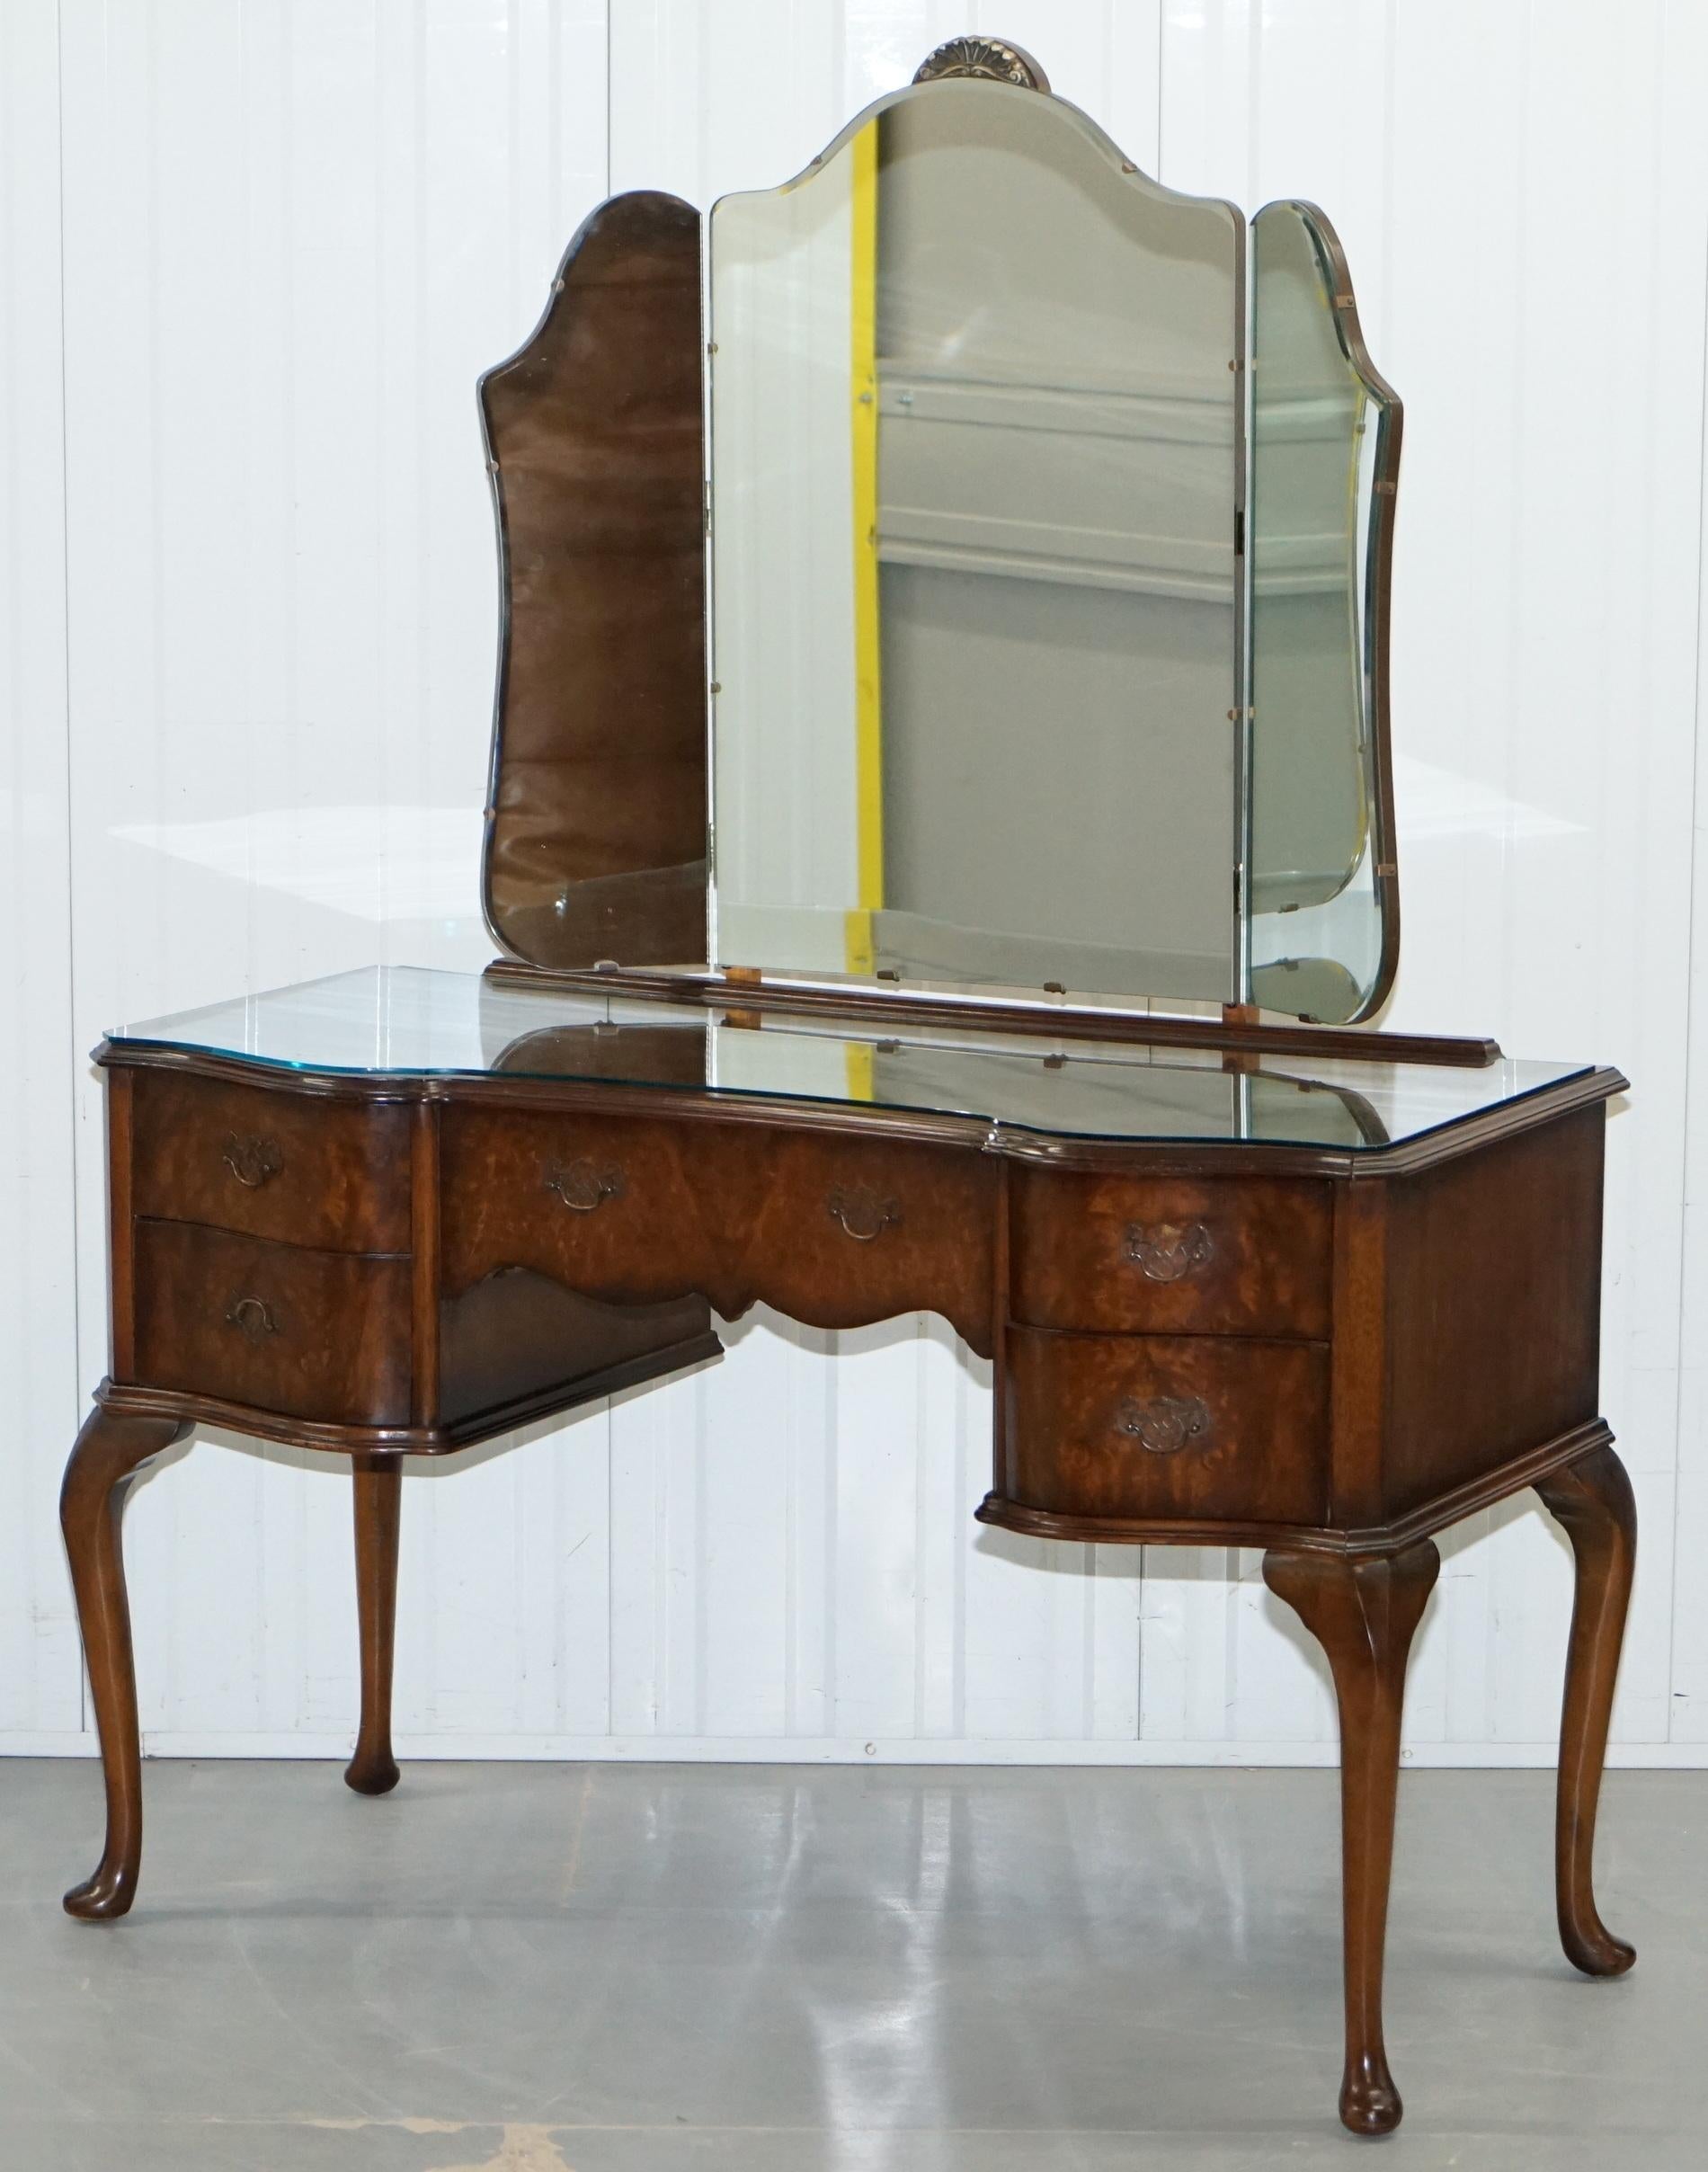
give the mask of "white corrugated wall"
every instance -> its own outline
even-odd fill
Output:
[[[1708,1243],[1686,1205],[1708,1177],[1708,1124],[1688,1125],[1688,1086],[1708,1081],[1708,883],[1693,931],[1708,194],[1708,9],[1684,0],[4,0],[0,6],[0,944],[7,1042],[0,1080],[0,1748],[92,1749],[52,1502],[62,1461],[103,1358],[101,1092],[84,1055],[106,1023],[379,958],[482,965],[475,875],[494,635],[494,547],[471,387],[529,330],[565,237],[606,188],[663,184],[696,200],[782,178],[945,35],[976,28],[1019,39],[1149,171],[1253,207],[1277,193],[1321,200],[1347,241],[1373,351],[1408,405],[1393,663],[1407,945],[1393,1024],[1495,1033],[1512,1052],[1618,1062],[1637,1083],[1611,1128],[1604,1402],[1638,1484],[1641,1568],[1616,1723],[1625,1761],[1708,1762],[1708,1452],[1703,1404]],[[740,1324],[722,1367],[420,1477],[406,1491],[397,1713],[406,1752],[1262,1761],[1331,1756],[1331,1714],[1319,1670],[1244,1554],[1037,1546],[972,1526],[986,1478],[990,1375],[934,1320],[825,1336],[759,1314]],[[129,1545],[145,1729],[157,1751],[326,1752],[348,1742],[356,1703],[347,1480],[310,1458],[204,1440],[135,1497]],[[1455,1533],[1412,1676],[1408,1732],[1418,1761],[1533,1761],[1551,1755],[1570,1582],[1563,1545],[1526,1497]]]

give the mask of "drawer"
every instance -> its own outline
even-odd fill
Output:
[[[1018,1504],[1067,1517],[1323,1524],[1327,1519],[1329,1455],[1329,1361],[1323,1345],[1237,1338],[1101,1336],[1012,1329],[1006,1337],[1004,1461],[1001,1490]]]
[[[402,1105],[348,1102],[139,1069],[132,1074],[132,1196],[135,1213],[339,1251],[374,1252],[405,1251],[410,1244],[409,1109]]]
[[[684,1162],[682,1129],[646,1118],[575,1117],[452,1105],[440,1117],[440,1254],[444,1292],[452,1297],[496,1269],[522,1266],[553,1277],[575,1289],[616,1303],[647,1303],[690,1290],[706,1270],[706,1226],[734,1233],[752,1217],[748,1191],[759,1179],[759,1158],[744,1171],[705,1148],[698,1175]]]
[[[992,1355],[999,1173],[995,1162],[974,1146],[950,1147],[797,1135],[785,1135],[775,1150],[773,1176],[749,1244],[749,1271],[756,1294],[793,1317],[823,1328],[854,1327],[917,1311],[939,1313],[980,1354]]]
[[[1017,1169],[1010,1180],[1010,1306],[1014,1319],[1042,1327],[1169,1334],[1204,1333],[1327,1339],[1331,1324],[1332,1213],[1330,1186],[1307,1179],[1197,1180]]]
[[[374,1425],[407,1423],[410,1416],[410,1269],[408,1261],[297,1247],[179,1223],[140,1219],[135,1227],[136,1364],[140,1381],[315,1420]]]
[[[795,1318],[825,1329],[859,1325],[921,1309],[941,1312],[977,1349],[991,1353],[997,1186],[995,1165],[974,1148],[839,1138],[745,1124],[447,1108],[441,1120],[441,1256],[446,1293],[452,1295],[503,1267],[528,1267],[609,1304],[651,1304],[698,1291],[727,1319],[764,1300]]]

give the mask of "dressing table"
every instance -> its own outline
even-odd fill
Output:
[[[1614,1976],[1634,1958],[1600,1923],[1590,1883],[1596,1809],[1635,1544],[1632,1492],[1597,1406],[1603,1129],[1617,1073],[1372,1027],[1399,957],[1385,646],[1401,408],[1366,353],[1343,254],[1320,211],[1284,201],[1254,218],[1152,183],[1010,46],[956,39],[784,188],[693,209],[644,191],[601,205],[571,244],[536,333],[480,387],[503,602],[484,888],[500,960],[484,975],[374,968],[128,1028],[108,1040],[111,1363],[67,1467],[62,1511],[106,1770],[107,1842],[67,1910],[110,1920],[130,1908],[140,1866],[140,1750],[120,1542],[126,1487],[198,1422],[351,1458],[363,1686],[351,1786],[378,1795],[396,1783],[388,1713],[404,1466],[718,1357],[718,1325],[760,1302],[826,1330],[934,1310],[994,1369],[992,1525],[1081,1542],[1247,1544],[1327,1654],[1341,1721],[1347,2126],[1377,2135],[1401,2115],[1382,2041],[1381,1984],[1406,1657],[1438,1570],[1436,1534],[1526,1486],[1565,1526],[1578,1567],[1559,1765],[1558,1927],[1579,1970]]]

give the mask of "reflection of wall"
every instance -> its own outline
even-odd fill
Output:
[[[1252,995],[1261,1007],[1333,1024],[1351,1017],[1374,984],[1381,966],[1382,927],[1370,854],[1366,850],[1342,886],[1320,902],[1279,911],[1255,912],[1251,929]]]
[[[843,911],[856,901],[856,823],[852,481],[850,440],[850,156],[846,151],[802,188],[724,199],[713,212],[712,426],[716,744],[717,956],[726,963],[789,958],[799,966],[837,970],[844,962]]]
[[[999,107],[959,85],[884,116],[878,204],[879,464],[885,910],[878,929],[879,954],[904,972],[1214,999],[1231,993],[1233,642],[1233,239],[1224,212],[1161,197],[1117,173],[1042,101],[1006,97]]]
[[[919,973],[1214,1000],[1230,993],[1233,728],[1226,722],[1232,632],[1229,610],[1065,583],[908,565],[884,568],[885,910],[878,927],[880,954]],[[1197,730],[1188,722],[1197,705],[1210,713]]]

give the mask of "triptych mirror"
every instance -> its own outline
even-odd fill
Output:
[[[759,969],[768,977],[1268,1010],[1328,1023],[1367,1018],[1392,984],[1399,930],[1386,715],[1386,610],[1401,410],[1365,353],[1344,258],[1329,222],[1309,204],[1278,201],[1256,217],[1152,182],[1013,49],[959,40],[780,189],[723,197],[706,218],[656,195],[615,199],[583,229],[536,338],[482,386],[505,556],[506,636],[488,833],[488,918],[510,955],[548,968],[618,964]],[[529,573],[597,568],[603,554],[632,578],[618,632],[570,626],[568,644],[627,640],[640,660],[606,693],[527,616]],[[559,512],[553,495],[623,476],[632,489],[618,536]],[[599,857],[584,837],[618,785],[662,825]],[[573,476],[561,452],[565,408],[585,415]],[[529,461],[549,412],[555,460]]]

